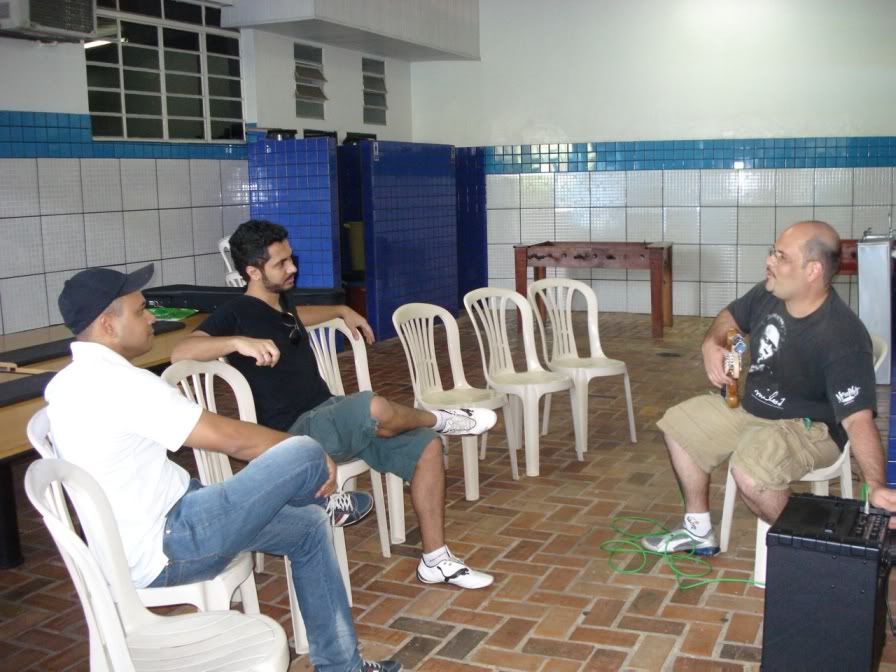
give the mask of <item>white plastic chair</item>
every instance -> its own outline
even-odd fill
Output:
[[[176,387],[188,398],[211,412],[217,412],[214,390],[214,379],[219,378],[228,384],[234,395],[240,419],[247,422],[256,422],[257,418],[250,386],[242,374],[230,365],[220,361],[201,362],[190,360],[181,360],[166,369],[161,376],[165,381]],[[216,483],[232,476],[229,459],[221,453],[194,449],[200,480],[204,483]],[[306,653],[308,649],[307,635],[295,592],[289,559],[284,556],[288,589],[290,600],[294,647],[297,653]],[[372,478],[381,541],[384,557],[389,557],[390,553],[382,488],[378,478]],[[351,603],[351,591],[344,532],[341,528],[333,528],[334,545],[347,594]],[[366,464],[359,460],[337,468],[337,482],[341,488],[343,483],[366,470]],[[256,566],[261,566],[263,562],[257,561]]]
[[[307,331],[320,375],[333,395],[344,396],[345,392],[338,359],[337,334],[341,334],[352,349],[355,373],[359,391],[372,391],[366,349],[363,339],[353,339],[350,329],[340,317],[307,327]],[[401,477],[390,473],[386,473],[386,488],[388,500],[388,530],[386,524],[380,472],[370,468],[364,460],[357,459],[337,465],[337,481],[340,488],[346,483],[350,483],[349,489],[353,488],[354,479],[369,469],[371,479],[378,523],[382,554],[387,558],[391,556],[389,531],[392,543],[399,544],[405,542],[404,499],[404,485]],[[344,553],[344,540],[342,528],[335,528],[334,539],[339,551],[339,543],[343,545],[344,574],[349,599],[351,604],[351,590],[347,580],[348,568]]]
[[[518,480],[516,435],[508,422],[512,414],[507,396],[493,390],[473,387],[466,380],[462,362],[459,332],[455,318],[442,307],[425,303],[410,303],[400,307],[393,312],[392,321],[401,341],[407,360],[415,397],[415,406],[426,410],[468,408],[503,409],[513,479]],[[464,435],[461,440],[464,470],[465,498],[470,501],[479,500],[479,474],[477,457],[477,437]],[[442,384],[436,353],[436,333],[437,319],[444,327],[454,387],[446,391]],[[485,441],[483,436],[483,459]]]
[[[246,283],[245,281],[238,271],[230,271],[225,274],[225,286],[232,287],[245,287]]]
[[[175,586],[137,589],[137,594],[144,605],[150,607],[184,604],[190,604],[203,611],[230,609],[231,599],[238,599],[242,601],[244,612],[250,614],[260,614],[251,555],[246,552],[235,557],[218,576],[210,580]],[[26,429],[30,443],[44,459],[58,458],[59,454],[52,442],[51,430],[46,406],[38,410],[29,421]],[[59,490],[59,501],[63,502]],[[60,507],[60,511],[64,513],[64,507]],[[203,467],[200,462],[200,474]]]
[[[228,273],[235,272],[235,268],[232,259],[230,251],[230,236],[225,236],[218,241],[218,249],[223,259]]]
[[[173,616],[161,616],[148,611],[141,602],[130,579],[118,528],[108,501],[99,485],[85,470],[63,460],[45,458],[33,462],[25,473],[26,494],[42,517],[62,556],[80,599],[88,625],[90,648],[90,669],[94,672],[127,672],[169,670],[197,672],[285,672],[290,664],[284,631],[276,622],[266,616],[241,614],[233,611],[211,611]],[[71,501],[87,540],[87,544],[76,534],[62,492],[63,488]]]
[[[513,397],[513,419],[511,424],[518,436],[521,425],[524,436],[527,476],[539,476],[539,444],[538,401],[544,394],[572,389],[572,381],[568,375],[544,370],[538,359],[534,338],[532,310],[527,300],[515,291],[499,288],[481,288],[467,293],[464,298],[465,307],[473,323],[480,349],[487,383],[492,389]],[[517,373],[512,359],[507,322],[508,308],[519,316],[527,370]],[[577,436],[576,445],[585,440]]]
[[[577,452],[580,456],[587,451],[588,421],[588,386],[592,378],[623,375],[631,443],[637,443],[630,382],[626,364],[622,361],[606,357],[601,346],[598,327],[598,310],[597,297],[590,286],[578,280],[561,278],[552,278],[537,281],[528,286],[527,295],[536,317],[541,338],[543,356],[550,370],[569,375],[573,383],[574,398],[573,409],[573,421],[577,426]],[[573,305],[579,295],[585,303],[590,357],[580,357],[577,349],[573,324]],[[545,400],[542,434],[547,434],[550,415],[551,394]],[[552,338],[549,352],[545,321],[542,316],[539,303],[545,307]]]
[[[829,495],[829,481],[839,477],[841,496],[847,499],[853,499],[852,472],[850,454],[850,442],[847,441],[838,459],[831,465],[813,470],[802,477],[799,481],[811,483],[811,491],[817,495]],[[720,550],[725,553],[728,549],[735,503],[738,487],[732,474],[730,460],[727,472],[720,533]],[[761,518],[757,516],[756,541],[754,560],[754,581],[763,588],[765,584],[767,547],[766,538],[770,525]],[[871,334],[875,372],[880,368],[886,358],[890,346],[877,335]]]

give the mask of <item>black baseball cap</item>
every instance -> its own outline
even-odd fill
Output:
[[[154,264],[151,263],[129,274],[106,268],[92,268],[81,271],[66,281],[58,299],[58,305],[65,324],[73,333],[78,334],[88,327],[116,298],[129,294],[142,288],[148,283],[154,272]]]

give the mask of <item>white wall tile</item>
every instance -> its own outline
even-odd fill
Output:
[[[732,301],[736,298],[736,283],[707,283],[705,282],[701,284],[701,315],[705,317],[714,317]]]
[[[814,169],[779,169],[776,173],[776,206],[805,206],[814,204]]]
[[[159,208],[191,207],[190,168],[189,160],[183,159],[161,159],[156,161],[156,173],[157,177]]]
[[[776,238],[775,223],[775,207],[739,207],[737,212],[738,222],[737,240],[739,244],[748,244],[771,245]]]
[[[848,278],[844,280],[836,280],[831,284],[843,302],[848,305],[850,300],[850,282]]]
[[[155,273],[161,273],[162,282],[166,285],[175,284],[196,284],[196,279],[194,259],[191,255],[190,257],[163,259],[161,263],[161,269],[157,269]]]
[[[486,200],[488,208],[520,208],[520,175],[486,175]]]
[[[580,280],[590,284],[591,278],[591,268],[571,268],[555,267],[546,269],[546,278],[566,278]]]
[[[759,206],[774,206],[776,197],[775,186],[775,170],[745,170],[737,171],[738,193],[738,205]]]
[[[626,205],[630,207],[655,207],[663,205],[663,171],[627,171],[626,176]]]
[[[139,210],[154,209],[159,207],[156,177],[156,161],[152,159],[120,159],[122,197],[124,210]]]
[[[643,314],[650,313],[650,283],[647,281],[634,281],[630,280],[626,283],[627,287],[627,312]]]
[[[854,178],[853,205],[892,205],[892,189],[893,169],[885,166],[884,168],[855,168],[853,174]]]
[[[159,210],[159,216],[161,243],[161,257],[164,259],[178,257],[192,256],[194,251],[192,209],[187,208]]]
[[[83,212],[80,170],[80,161],[76,159],[47,159],[37,159],[40,208],[41,214],[66,214]]]
[[[663,240],[675,243],[699,243],[700,237],[700,207],[664,207],[664,223]]]
[[[218,243],[223,236],[221,207],[201,207],[192,209],[193,243],[194,254],[204,254],[219,253]]]
[[[37,161],[33,159],[10,159],[0,158],[0,217],[16,217],[35,216],[40,213],[40,207],[38,191],[38,182]]]
[[[498,243],[520,243],[520,209],[489,209],[487,212],[487,242],[495,244]]]
[[[688,281],[698,281],[700,278],[700,245],[676,244],[673,248],[673,280],[676,284],[678,280]]]
[[[626,269],[605,269],[595,268],[591,270],[592,280],[626,280],[628,276]]]
[[[620,207],[626,205],[626,188],[625,173],[620,171],[590,173],[590,194],[592,207]]]
[[[842,238],[850,238],[852,235],[852,214],[853,208],[849,206],[816,206],[814,212],[815,219],[826,222],[832,226]]]
[[[249,194],[250,188],[248,176],[248,162],[244,160],[221,160],[220,165],[222,196],[223,205],[243,205],[249,203]]]
[[[4,333],[10,333],[47,326],[49,322],[47,295],[45,278],[43,274],[16,277],[0,280],[0,305],[3,315]]]
[[[554,212],[553,208],[525,208],[520,211],[521,225],[521,242],[524,244],[530,244],[556,240],[554,224]]]
[[[701,245],[700,250],[700,281],[705,282],[736,282],[737,274],[737,247],[733,245]]]
[[[814,208],[811,206],[797,206],[793,207],[776,207],[775,221],[775,233],[776,239],[785,230],[794,224],[802,221],[811,220],[814,215]]]
[[[125,250],[125,258],[128,263],[142,262],[161,258],[161,252],[158,210],[141,210],[124,212]]]
[[[82,269],[73,269],[71,270],[49,273],[45,275],[48,311],[48,324],[53,325],[63,323],[63,319],[58,306],[58,298],[66,281]]]
[[[83,208],[85,213],[116,211],[121,211],[123,207],[120,166],[118,159],[80,159],[80,169],[83,199]]]
[[[222,201],[219,162],[214,160],[198,159],[190,159],[190,166],[191,203],[194,207],[201,206],[212,206],[221,205]]]
[[[742,297],[744,295],[754,287],[758,283],[737,283],[736,288],[736,298]]]
[[[681,282],[676,279],[673,283],[673,315],[685,315],[696,316],[700,314],[700,282]]]
[[[737,283],[743,283],[754,284],[764,279],[768,252],[768,246],[750,245],[740,245],[737,249]]]
[[[737,205],[738,188],[737,171],[731,170],[701,170],[701,205],[718,206],[733,206]]]
[[[86,268],[85,234],[83,214],[73,214],[46,216],[41,216],[41,225],[43,245],[44,267],[47,272]]]
[[[890,223],[889,216],[891,212],[890,206],[857,206],[853,208],[852,231],[852,238],[861,239],[865,231],[870,228],[873,233],[887,233],[889,229]]]
[[[554,174],[549,173],[547,174],[526,174],[520,175],[520,204],[521,208],[554,208]]]
[[[853,199],[853,174],[851,168],[815,168],[815,187],[814,202],[816,206],[841,205],[852,205]]]
[[[108,213],[89,213],[84,216],[85,230],[86,261],[87,267],[106,266],[126,263],[123,212]]]
[[[590,182],[589,173],[583,172],[557,173],[555,180],[555,208],[575,208],[588,207],[590,203]]]
[[[623,281],[607,280],[593,280],[592,287],[597,295],[599,311],[602,313],[607,312],[625,312],[627,309],[627,282]]]
[[[0,267],[0,277],[12,277],[40,273],[44,272],[43,250],[40,217],[23,217],[0,219]]]
[[[510,278],[493,278],[489,277],[487,284],[488,287],[508,289],[515,291],[515,280]]]
[[[603,242],[626,241],[626,209],[623,207],[591,208],[591,240]]]
[[[663,206],[698,206],[700,202],[700,170],[669,170],[663,172]]]
[[[233,234],[240,224],[250,219],[250,207],[247,205],[235,205],[233,206],[223,206],[222,211],[222,220],[223,236],[229,236]]]
[[[656,242],[662,240],[663,232],[663,211],[661,207],[638,207],[634,208],[628,207],[626,211],[626,240],[630,242]]]
[[[576,241],[590,241],[590,215],[589,208],[586,207],[582,208],[555,208],[555,235],[557,240]]]
[[[701,243],[708,244],[737,244],[737,207],[702,207],[700,214],[701,219],[700,228]]]
[[[225,280],[226,269],[219,254],[213,255],[200,255],[195,257],[196,283],[198,285],[225,286]]]
[[[507,244],[489,244],[487,247],[487,272],[489,278],[515,278],[514,255],[514,250],[513,245]]]

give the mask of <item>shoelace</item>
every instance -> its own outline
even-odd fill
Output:
[[[329,497],[326,509],[327,515],[332,515],[336,511],[350,512],[354,509],[350,494],[343,492],[336,492]]]
[[[455,415],[451,415],[445,422],[445,429],[449,431],[461,430],[465,430],[473,428],[477,422],[470,416],[467,417]],[[467,412],[465,408],[460,410]]]

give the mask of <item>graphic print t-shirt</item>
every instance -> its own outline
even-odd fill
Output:
[[[818,309],[806,317],[796,318],[789,315],[783,302],[765,289],[764,283],[760,283],[727,307],[739,328],[750,335],[751,359],[742,403],[744,410],[758,417],[770,419],[808,418],[828,425],[832,437],[842,449],[847,436],[839,422],[858,411],[877,408],[871,339],[861,321],[833,290]]]

